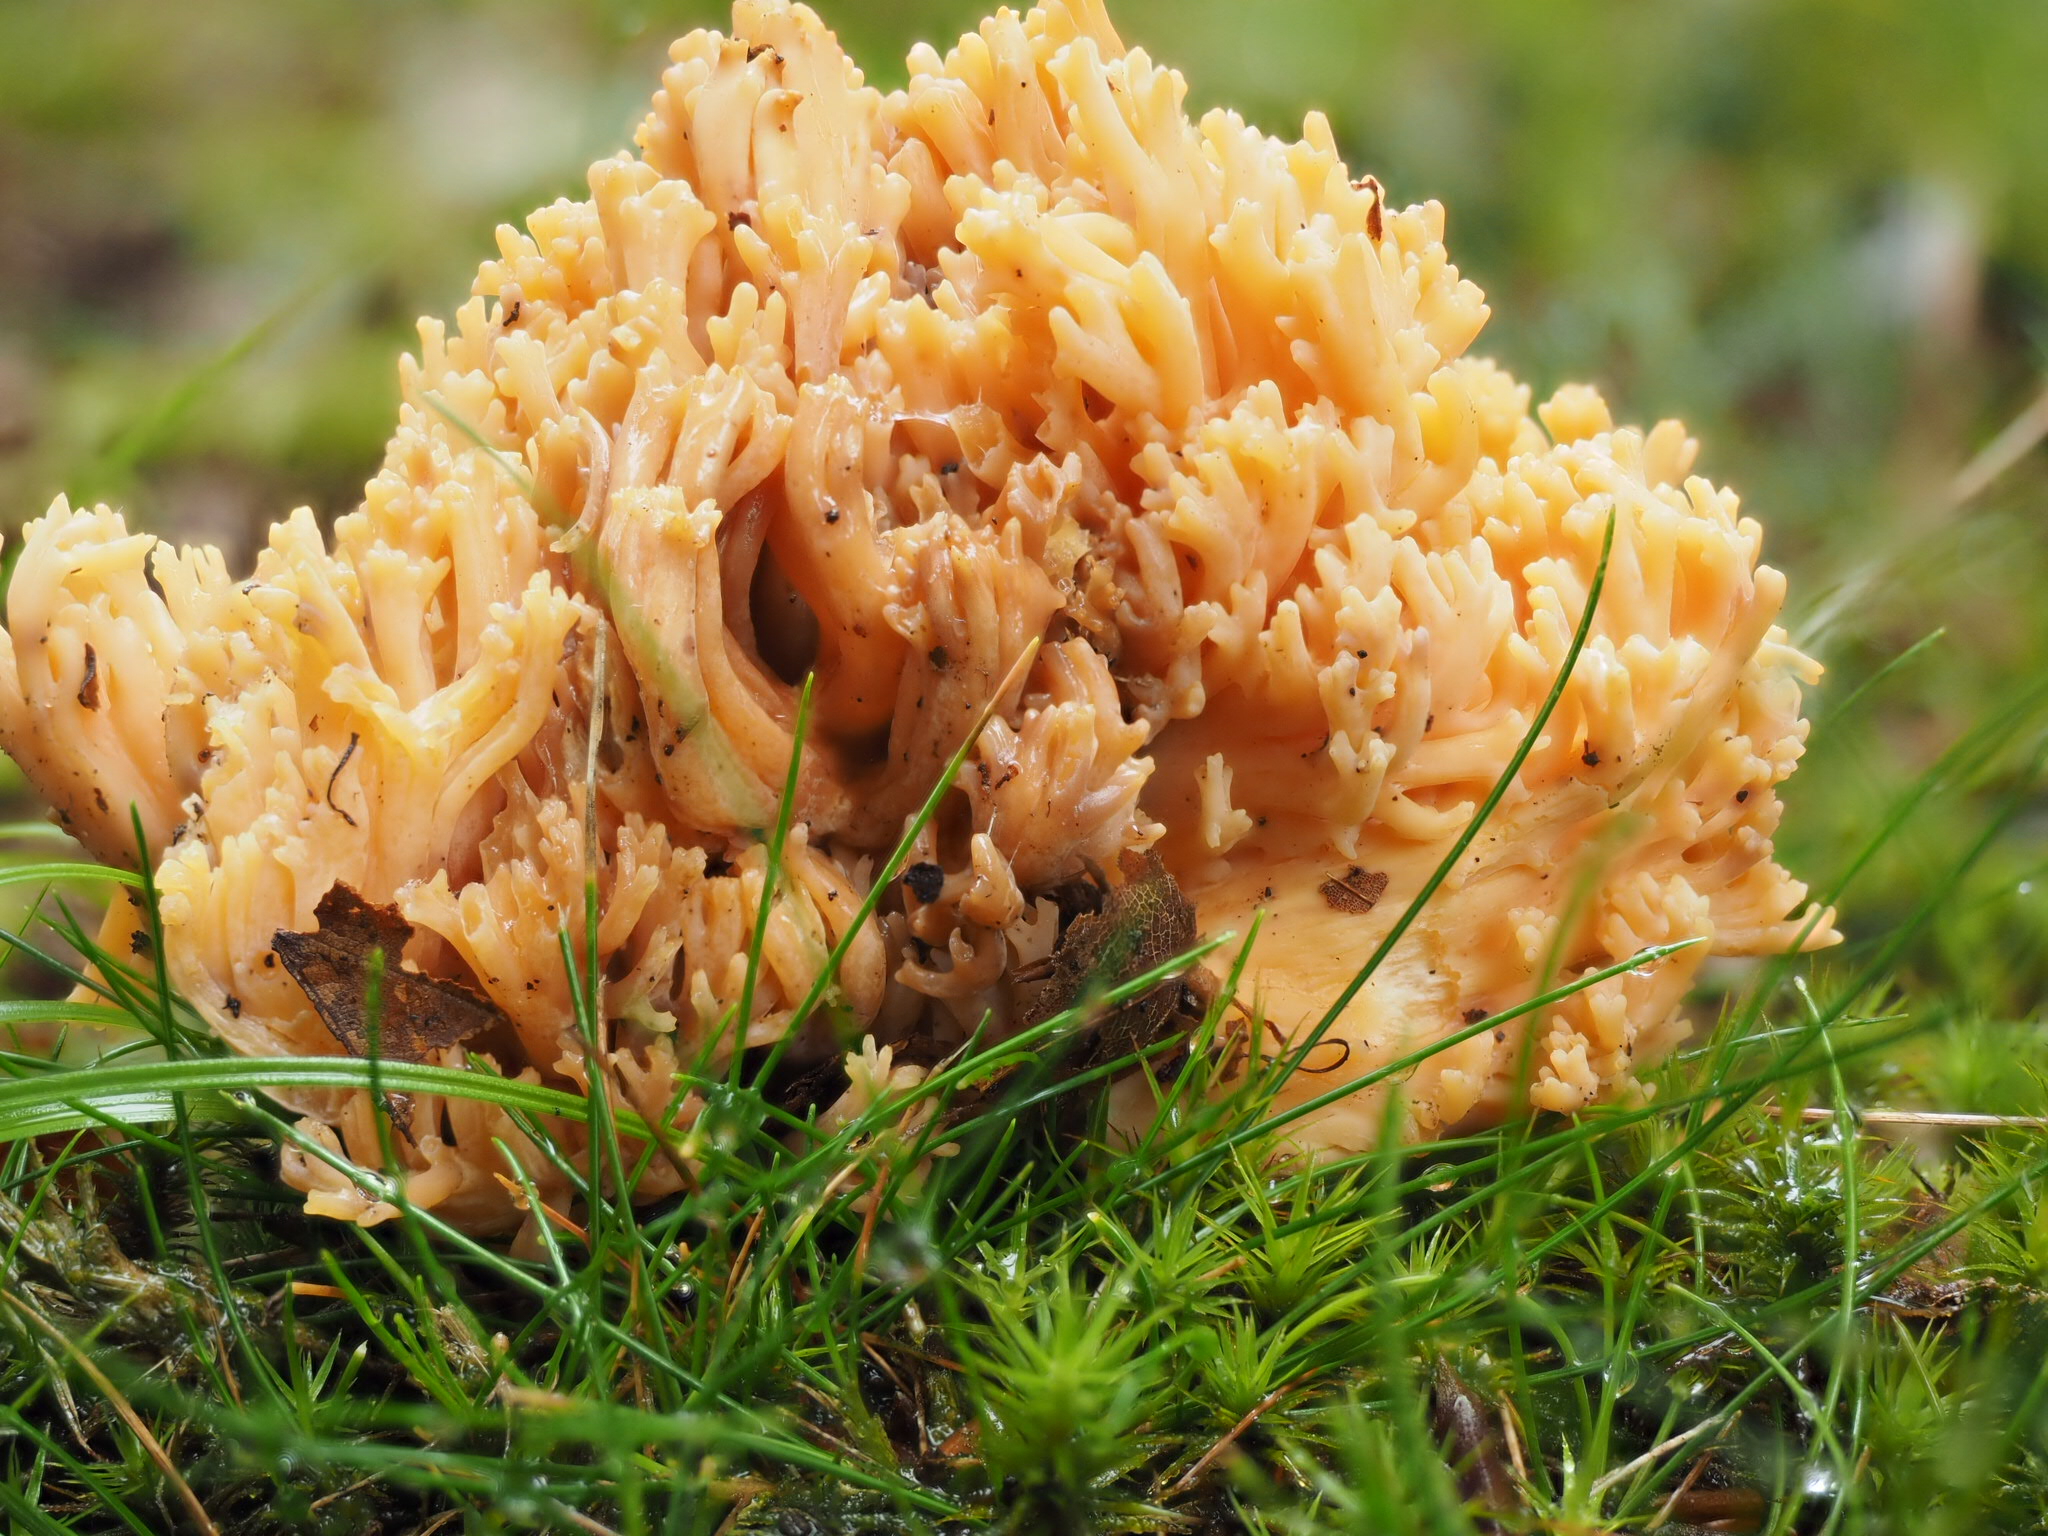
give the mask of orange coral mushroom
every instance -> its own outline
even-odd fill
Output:
[[[1773,625],[1785,590],[1732,496],[1689,473],[1695,447],[1676,424],[1618,429],[1591,390],[1565,389],[1532,419],[1527,389],[1469,351],[1488,311],[1446,256],[1436,204],[1399,209],[1345,168],[1319,115],[1289,144],[1220,111],[1189,120],[1181,77],[1121,43],[1095,0],[997,14],[945,55],[917,48],[904,91],[874,91],[804,6],[740,0],[733,34],[680,40],[632,155],[594,166],[589,193],[505,230],[452,328],[425,321],[384,466],[328,542],[304,510],[276,525],[250,579],[61,501],[27,531],[0,655],[0,737],[85,843],[106,859],[131,855],[131,805],[154,851],[171,976],[237,1051],[328,1055],[345,1048],[272,953],[338,884],[404,914],[409,965],[476,985],[507,1023],[469,1048],[526,1077],[584,1086],[596,1072],[649,1117],[668,1113],[679,1062],[795,1036],[799,1057],[841,1049],[825,1021],[794,1016],[952,750],[1035,641],[1043,648],[996,712],[916,857],[923,874],[852,935],[835,1002],[854,1036],[957,1042],[986,1014],[1013,1020],[1015,971],[1049,945],[1050,889],[1084,867],[1156,847],[1213,931],[1269,910],[1244,999],[1293,1036],[1318,1020],[1463,828],[1523,737],[1564,660],[1612,519],[1607,591],[1560,706],[1503,804],[1429,911],[1332,1026],[1344,1063],[1291,1093],[1321,1092],[1534,992],[1680,937],[1747,954],[1832,936],[1772,857],[1778,785],[1800,755],[1800,688],[1818,672]],[[1656,970],[1614,977],[1534,1020],[1532,1101],[1559,1110],[1625,1091],[1674,1040],[1698,948]],[[517,1221],[490,1142],[532,1150],[495,1109],[420,1098],[404,1145],[412,1199],[479,1230]],[[1447,1049],[1405,1080],[1407,1132],[1425,1136],[1500,1107],[1523,1049],[1518,1027]],[[596,871],[607,1042],[588,1059],[555,940]],[[747,1020],[727,1026],[741,1000],[804,673],[818,701]],[[301,1099],[311,1133],[358,1160],[377,1153],[365,1095]],[[285,1171],[320,1212],[369,1221],[387,1213],[331,1167],[292,1153]],[[1310,1147],[1360,1147],[1381,1114],[1364,1094],[1296,1127]],[[639,1194],[662,1194],[680,1175],[656,1161]],[[560,1175],[529,1155],[545,1199]]]

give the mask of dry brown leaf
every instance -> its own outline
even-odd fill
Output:
[[[1383,896],[1390,882],[1390,876],[1384,871],[1368,871],[1354,864],[1344,874],[1324,880],[1318,890],[1332,910],[1358,915],[1370,913]]]
[[[373,905],[346,885],[336,884],[316,906],[317,932],[276,931],[272,943],[281,963],[306,994],[324,1024],[351,1056],[370,1056],[372,1025],[378,1035],[376,1054],[392,1061],[425,1062],[442,1049],[466,1041],[506,1021],[498,1009],[479,993],[460,983],[404,969],[400,957],[414,930],[394,905]],[[368,1010],[371,956],[380,950],[384,957],[381,1004],[373,1021]]]

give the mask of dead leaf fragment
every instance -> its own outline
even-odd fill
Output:
[[[389,1060],[424,1062],[443,1049],[472,1038],[506,1021],[493,1004],[465,984],[403,969],[401,955],[414,930],[394,905],[373,905],[347,886],[338,883],[323,896],[315,911],[317,932],[276,931],[271,944],[286,970],[302,988],[324,1024],[350,1055],[368,1058],[373,1022],[379,1035],[377,1055]],[[367,1011],[371,955],[381,950],[385,958],[380,1007],[373,1021]]]
[[[1369,871],[1353,865],[1344,874],[1324,880],[1318,889],[1332,910],[1357,915],[1367,914],[1376,906],[1388,887],[1389,875],[1383,871]]]
[[[1194,947],[1197,939],[1196,911],[1156,852],[1124,853],[1121,863],[1124,882],[1104,891],[1101,909],[1073,917],[1049,960],[1048,976],[1026,1016],[1032,1025],[1155,968]],[[1203,973],[1195,969],[1183,978],[1170,978],[1139,997],[1128,1000],[1092,1026],[1086,1040],[1065,1063],[1069,1072],[1080,1071],[1143,1050],[1166,1036],[1178,1016],[1191,1010],[1197,1019],[1208,1003]]]

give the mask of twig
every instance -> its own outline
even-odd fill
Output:
[[[55,1340],[103,1394],[109,1404],[128,1426],[186,1505],[196,1525],[210,1536],[221,1536],[219,1531],[191,1487],[180,1474],[162,1446],[130,1404],[98,1366],[69,1336],[8,1291],[0,1290],[0,1296],[29,1322]]]
[[[1705,1419],[1691,1428],[1658,1444],[1629,1462],[1596,1480],[1588,1490],[1590,1497],[1597,1498],[1642,1470],[1681,1448],[1711,1429],[1724,1428],[1729,1416],[1724,1412]]]
[[[2048,1129],[2048,1118],[1961,1112],[1879,1109],[1851,1109],[1852,1116],[1860,1123],[1872,1125],[1919,1125],[1963,1129]],[[1801,1111],[1801,1119],[1808,1122],[1831,1121],[1837,1113],[1832,1107],[1810,1106]],[[1782,1116],[1783,1109],[1769,1105],[1769,1113]]]
[[[765,1209],[758,1213],[750,1224],[740,1250],[735,1260],[724,1290],[724,1304],[728,1310],[753,1247],[767,1214]]]
[[[381,1474],[373,1473],[316,1500],[309,1506],[309,1510],[316,1511],[374,1484]]]
[[[227,1385],[235,1406],[238,1410],[244,1409],[245,1405],[229,1352],[226,1332],[220,1332],[213,1335],[223,1378]]]
[[[1679,1502],[1691,1489],[1712,1459],[1713,1452],[1711,1447],[1697,1456],[1681,1483],[1665,1501],[1645,1528],[1646,1532],[1654,1532],[1661,1528],[1672,1515]]]
[[[890,1178],[891,1164],[884,1159],[881,1164],[869,1196],[870,1202],[864,1217],[855,1253],[853,1273],[857,1281],[865,1275],[872,1241],[879,1213]]]
[[[587,1230],[562,1212],[557,1211],[542,1201],[535,1199],[531,1205],[553,1223],[558,1229],[582,1242],[587,1247],[591,1245]],[[514,1181],[501,1174],[492,1175],[512,1197],[515,1208],[528,1209],[523,1188]]]
[[[861,1336],[861,1342],[870,1349],[884,1349],[898,1352],[932,1366],[955,1372],[962,1372],[965,1368],[958,1362],[944,1359],[925,1352],[913,1346],[885,1338],[870,1332],[864,1332]]]
[[[1178,1480],[1170,1491],[1170,1496],[1178,1496],[1191,1490],[1210,1467],[1264,1414],[1285,1396],[1304,1383],[1313,1372],[1306,1372],[1275,1389],[1250,1410],[1222,1437]]]
[[[1515,1474],[1525,1488],[1529,1485],[1529,1475],[1516,1422],[1516,1411],[1512,1403],[1504,1402],[1501,1406],[1501,1421],[1506,1448]]]
[[[713,1536],[728,1536],[748,1507],[759,1494],[749,1491],[739,1495],[715,1531]]]
[[[590,1533],[594,1536],[620,1536],[615,1530],[569,1507],[558,1500],[553,1500],[553,1504],[558,1515],[566,1519],[579,1528]]]

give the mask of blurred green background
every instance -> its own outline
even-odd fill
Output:
[[[1790,861],[1815,878],[1839,868],[1856,827],[1996,699],[2048,666],[2047,457],[2037,450],[2048,339],[2048,5],[2039,0],[1302,0],[1117,0],[1124,36],[1183,69],[1198,107],[1222,102],[1289,136],[1310,106],[1328,112],[1356,169],[1377,172],[1397,200],[1442,199],[1454,258],[1487,291],[1496,316],[1481,343],[1544,393],[1569,378],[1598,381],[1626,418],[1681,415],[1705,441],[1704,471],[1739,488],[1769,529],[1767,554],[1794,575],[1794,629],[1836,671],[1816,710],[1938,625],[1949,634],[1846,720],[1824,720],[1787,824]],[[264,522],[302,501],[329,515],[352,506],[379,453],[414,315],[453,310],[500,222],[581,187],[584,165],[628,142],[672,34],[725,18],[704,4],[510,0],[0,0],[0,521],[10,533],[60,491],[121,501],[152,528],[249,552]],[[2048,840],[2037,816],[2004,841],[1911,965],[1949,1004],[2029,1015],[2048,982],[2048,914],[2031,886]],[[972,0],[838,1],[823,8],[877,84],[898,84],[909,40],[950,38],[978,14]],[[1852,931],[1873,937],[1918,898],[1924,870],[1955,847],[1978,810],[1966,796],[1893,845],[1849,910]]]

